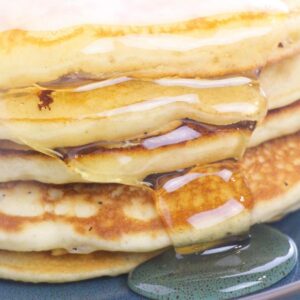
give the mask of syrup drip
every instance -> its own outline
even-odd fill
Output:
[[[59,148],[55,149],[56,154],[74,171],[79,174],[88,181],[99,182],[115,182],[133,185],[140,185],[145,183],[143,179],[152,174],[159,173],[171,172],[175,170],[187,168],[199,164],[205,164],[230,158],[238,159],[242,156],[247,146],[248,141],[255,126],[255,122],[241,122],[233,125],[225,126],[214,126],[203,124],[188,120],[183,120],[183,126],[167,134],[146,139],[131,141],[117,145],[112,145],[108,143],[96,143],[74,148]],[[228,146],[224,149],[223,140]],[[210,150],[202,150],[207,146]]]
[[[107,148],[116,148],[118,143],[121,147],[130,145],[134,142],[147,137],[155,139],[144,140],[144,147],[151,149],[157,148],[166,140],[172,144],[180,135],[183,142],[188,134],[192,140],[199,135],[190,128],[179,128],[182,119],[190,119],[202,123],[222,126],[239,123],[244,120],[253,121],[259,121],[265,116],[267,109],[266,100],[259,87],[258,82],[247,77],[237,76],[211,80],[195,79],[162,79],[154,81],[141,80],[125,77],[120,77],[87,84],[72,90],[52,90],[49,85],[45,90],[37,87],[9,91],[0,95],[0,139],[9,139],[23,143],[39,151],[49,155],[54,155],[53,149],[89,145],[99,141]],[[1,126],[4,127],[5,136],[1,135]],[[162,136],[159,141],[158,135]],[[172,133],[174,129],[178,130]]]
[[[245,135],[252,133],[256,126],[256,122],[250,121],[243,121],[235,124],[220,126],[211,125],[193,121],[193,120],[186,119],[181,121],[182,125],[168,133],[147,138],[126,141],[117,143],[101,142],[84,145],[79,147],[59,148],[55,149],[56,152],[60,153],[64,160],[69,160],[91,154],[97,154],[111,151],[121,149],[143,148],[149,150],[182,143],[211,135],[219,135],[228,131],[236,130],[240,132],[245,132]]]
[[[216,163],[205,166],[198,166],[191,169],[187,172],[176,177],[172,176],[166,179],[160,177],[159,187],[155,192],[156,207],[166,227],[177,253],[184,254],[199,252],[236,240],[240,240],[247,236],[251,223],[251,209],[253,205],[251,192],[247,186],[236,162],[232,161],[223,161],[225,162]]]

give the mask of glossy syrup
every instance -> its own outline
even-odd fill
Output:
[[[225,161],[223,162],[194,167],[184,174],[170,178],[159,178],[160,182],[160,187],[155,190],[155,195],[156,207],[159,214],[165,225],[167,231],[172,241],[177,253],[184,254],[192,253],[201,251],[236,240],[238,236],[243,236],[248,233],[251,223],[251,211],[253,206],[252,195],[239,169],[239,165],[234,161]]]
[[[285,277],[293,268],[297,261],[297,249],[294,243],[290,238],[276,230],[264,225],[256,225],[251,230],[251,240],[236,246],[231,245],[203,252],[204,253],[182,256],[177,254],[171,249],[159,256],[145,263],[130,273],[128,281],[130,288],[137,293],[146,297],[153,299],[226,299],[239,297],[265,288],[275,283]]]
[[[67,148],[57,148],[55,150],[69,167],[79,173],[85,178],[90,181],[101,182],[117,182],[125,184],[137,185],[141,185],[145,184],[144,178],[152,174],[163,173],[190,167],[197,164],[208,163],[230,157],[235,158],[239,158],[243,155],[255,124],[254,122],[241,122],[232,126],[213,126],[202,124],[187,120],[183,120],[184,125],[166,134],[144,139],[128,141],[117,146],[109,143],[98,143],[86,145],[81,147]],[[214,153],[208,152],[201,154],[201,146],[207,142],[216,139],[220,141],[217,146],[213,149]],[[231,135],[234,142],[232,149],[230,146],[224,151],[221,140],[226,138]]]
[[[41,152],[52,155],[55,148],[76,147],[96,143],[127,143],[132,140],[155,136],[170,132],[180,126],[182,120],[189,119],[202,123],[220,126],[234,124],[245,121],[259,121],[266,115],[267,103],[257,81],[246,77],[231,77],[212,80],[192,79],[162,79],[155,81],[141,80],[125,77],[119,77],[112,79],[95,82],[74,88],[55,89],[55,84],[44,87],[35,87],[8,91],[0,94],[0,116],[1,126],[5,126],[6,139],[20,140],[25,144]],[[191,133],[199,135],[191,130],[180,130],[181,136]],[[73,78],[68,78],[67,82],[73,85]]]

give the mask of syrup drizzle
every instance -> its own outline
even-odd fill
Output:
[[[237,130],[242,133],[243,131],[247,134],[251,134],[255,128],[257,122],[251,121],[244,121],[234,124],[219,126],[202,123],[187,119],[181,120],[181,125],[173,130],[165,134],[159,134],[155,136],[139,139],[126,141],[117,143],[101,142],[93,143],[77,147],[56,148],[55,150],[63,156],[65,160],[70,160],[76,158],[84,157],[86,155],[97,154],[107,152],[111,152],[123,149],[123,150],[137,148],[143,148],[149,150],[151,150],[168,146],[184,143],[191,140],[195,140],[199,138],[217,134],[221,134],[227,131]],[[244,144],[242,148],[247,145]]]
[[[156,207],[168,231],[176,251],[181,254],[203,251],[212,247],[221,245],[245,236],[249,230],[251,222],[251,209],[253,205],[253,201],[251,193],[247,186],[236,162],[232,161],[225,161],[218,163],[210,164],[206,166],[198,166],[191,169],[187,172],[178,176],[169,178],[165,175],[159,178],[160,182],[155,192]]]
[[[183,125],[174,131],[175,133],[179,131],[181,135],[169,133],[162,138],[160,135],[148,139],[134,140],[119,144],[101,143],[94,143],[80,147],[66,148],[58,148],[54,150],[60,158],[74,171],[78,173],[84,178],[89,181],[98,182],[115,182],[133,185],[141,185],[145,183],[144,178],[155,173],[163,173],[190,167],[194,165],[214,162],[220,160],[231,158],[240,158],[243,154],[245,150],[252,132],[255,127],[255,122],[241,122],[233,125],[223,126],[213,126],[199,123],[189,120],[183,120]],[[222,140],[233,144],[225,149],[222,143]],[[203,151],[204,146],[210,149]]]
[[[265,116],[267,108],[266,100],[259,87],[258,82],[247,77],[237,77],[221,78],[213,80],[191,79],[162,79],[157,81],[139,80],[123,77],[92,83],[68,90],[52,90],[49,86],[46,90],[38,87],[16,90],[1,94],[0,107],[0,121],[7,129],[6,139],[19,140],[23,143],[39,151],[49,155],[55,155],[54,149],[90,145],[98,143],[110,148],[117,147],[111,145],[133,145],[139,140],[149,137],[148,141],[144,140],[144,148],[158,148],[165,138],[171,144],[179,133],[183,142],[189,135],[191,140],[198,136],[194,128],[178,128],[183,124],[181,120],[187,118],[202,123],[222,126],[239,123],[244,120],[253,121],[261,120]]]

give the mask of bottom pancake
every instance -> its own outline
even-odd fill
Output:
[[[0,278],[28,282],[37,282],[59,283],[83,280],[103,276],[116,276],[122,274],[127,273],[140,264],[160,253],[161,252],[157,252],[140,254],[136,253],[125,253],[97,252],[90,254],[81,255],[69,254],[57,256],[53,256],[50,252],[32,252],[28,253],[4,251],[0,251]]]

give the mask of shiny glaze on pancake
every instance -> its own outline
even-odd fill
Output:
[[[158,213],[162,220],[175,248],[177,253],[184,254],[193,253],[206,250],[212,247],[222,245],[236,239],[238,236],[247,234],[249,230],[251,222],[251,211],[253,207],[253,200],[251,192],[246,184],[239,166],[235,161],[225,161],[223,162],[200,166],[192,168],[183,174],[173,175],[169,179],[167,174],[159,178],[160,186],[154,191],[154,196]]]
[[[255,82],[245,77],[220,78],[212,80],[191,79],[183,78],[167,78],[150,81],[137,80],[127,77],[119,77],[113,79],[95,82],[88,84],[82,83],[79,87],[63,89],[53,92],[36,87],[1,93],[0,110],[0,118],[4,123],[0,122],[0,139],[9,139],[22,143],[26,142],[45,152],[49,148],[78,146],[99,141],[105,141],[116,142],[129,139],[147,137],[159,133],[165,133],[177,127],[181,119],[188,118],[207,123],[222,125],[246,119],[257,120],[264,116],[265,110],[263,101],[259,101],[261,95],[256,95],[257,88]],[[259,76],[259,82],[268,99],[268,110],[291,104],[299,98],[300,93],[298,80],[300,71],[300,54],[264,68]],[[47,94],[54,101],[45,106],[41,100],[42,92]]]
[[[61,248],[71,251],[74,247],[79,251],[89,252],[101,249],[119,251],[150,251],[168,246],[172,243],[154,207],[153,192],[149,189],[144,189],[119,185],[102,185],[96,184],[84,185],[52,186],[34,183],[22,183],[1,184],[0,193],[2,199],[0,203],[0,247],[4,249],[22,251],[36,250],[40,251]],[[253,149],[248,150],[241,164],[246,181],[254,197],[254,204],[251,214],[252,223],[269,220],[290,210],[298,201],[300,186],[300,171],[299,167],[300,149],[300,135],[299,133],[271,141]],[[57,232],[45,241],[44,237],[47,232]],[[36,240],[32,244],[32,235],[40,236],[43,240]],[[25,236],[29,243],[24,243]]]
[[[82,86],[74,90],[62,90],[54,91],[37,88],[21,89],[0,94],[0,123],[2,128],[11,139],[18,139],[24,143],[45,153],[50,152],[52,148],[80,146],[95,142],[120,142],[150,136],[158,132],[163,133],[177,127],[181,120],[187,118],[197,121],[217,125],[226,125],[244,121],[259,121],[265,116],[267,108],[266,100],[256,81],[246,77],[235,77],[221,78],[213,80],[189,79],[161,79],[153,81],[145,81],[124,77],[98,82],[92,85]]]
[[[175,170],[189,167],[198,164],[205,164],[229,158],[239,158],[243,155],[255,126],[255,122],[242,122],[228,126],[213,126],[197,123],[190,121],[184,121],[183,125],[171,132],[161,136],[145,139],[140,141],[137,146],[132,146],[120,148],[106,148],[93,145],[72,149],[56,149],[70,169],[81,175],[85,180],[95,182],[115,182],[134,185],[140,185],[145,177],[154,173],[159,173],[170,172]]]
[[[25,146],[12,143],[12,142],[0,140],[0,168],[4,171],[0,173],[0,182],[19,180],[35,180],[47,183],[51,183],[60,184],[76,182],[83,182],[84,180],[81,175],[73,171],[65,164],[57,159],[36,152],[28,151],[31,149]],[[250,141],[250,146],[252,147],[268,140],[293,133],[300,130],[300,121],[299,117],[300,111],[300,102],[298,101],[291,105],[280,109],[271,111],[266,118],[263,123],[258,125]],[[132,144],[133,146],[137,144]]]

